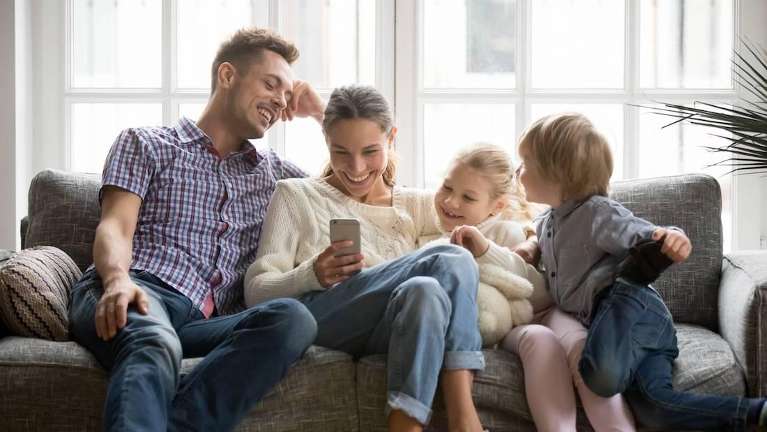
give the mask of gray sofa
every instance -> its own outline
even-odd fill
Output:
[[[767,253],[745,252],[723,256],[719,185],[713,178],[701,174],[619,182],[613,185],[613,196],[638,215],[663,225],[682,226],[695,247],[689,262],[671,268],[656,284],[676,319],[680,351],[674,370],[675,387],[686,390],[738,395],[767,395],[767,325],[763,319],[767,305]],[[56,342],[12,336],[0,337],[0,429],[10,431],[99,431],[107,375],[86,350],[73,342]],[[238,430],[246,431],[384,431],[385,367],[382,355],[355,359],[343,353],[313,346],[280,384],[250,413]],[[29,191],[29,213],[22,226],[23,246],[53,245],[67,252],[82,269],[91,262],[91,245],[99,213],[97,198],[99,180],[96,176],[45,170],[34,178]],[[535,430],[524,397],[524,382],[520,362],[514,354],[486,349],[487,368],[475,377],[474,396],[484,426],[492,431],[518,431]],[[438,430],[445,421],[444,410],[438,397],[431,429]],[[199,359],[185,359],[182,368],[187,372]],[[582,430],[591,430],[582,412],[578,419]]]

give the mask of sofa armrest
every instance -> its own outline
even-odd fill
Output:
[[[723,262],[719,296],[719,322],[721,335],[729,343],[745,373],[749,396],[767,396],[767,251],[743,251],[729,254],[724,257]]]
[[[25,244],[26,236],[29,224],[29,220],[27,216],[26,216],[21,220],[20,225],[20,249],[24,249],[25,248]]]

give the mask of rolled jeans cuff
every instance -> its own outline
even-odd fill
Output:
[[[423,425],[428,425],[432,412],[429,406],[425,405],[416,399],[410,396],[400,392],[388,392],[388,401],[385,413],[387,419],[392,410],[400,410],[408,416],[414,419]]]
[[[464,369],[473,370],[483,370],[485,367],[485,361],[483,353],[480,351],[450,351],[445,353],[443,365],[443,369],[454,370]]]

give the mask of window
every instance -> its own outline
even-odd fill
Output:
[[[68,0],[62,8],[65,55],[62,62],[67,75],[63,89],[63,112],[48,111],[64,129],[67,163],[60,168],[99,172],[105,155],[120,128],[173,122],[181,115],[197,119],[209,95],[209,66],[220,40],[244,25],[269,26],[297,44],[302,55],[294,68],[298,77],[310,81],[326,99],[334,86],[353,83],[374,84],[395,106],[400,184],[435,188],[455,151],[477,141],[497,143],[514,153],[516,140],[530,122],[545,114],[564,111],[583,111],[609,138],[615,158],[614,180],[698,171],[714,175],[722,184],[726,245],[729,249],[734,181],[722,167],[708,168],[718,157],[701,150],[703,145],[716,144],[716,139],[700,128],[677,125],[661,129],[669,121],[635,105],[650,105],[657,102],[691,103],[696,100],[731,103],[735,98],[729,60],[737,35],[736,14],[743,0],[177,0]],[[318,173],[328,156],[318,125],[312,120],[300,120],[287,124],[278,123],[258,145],[268,146],[312,172]]]
[[[173,123],[182,115],[196,120],[204,108],[210,90],[210,66],[219,44],[236,29],[250,25],[273,28],[298,46],[302,56],[295,65],[296,76],[311,82],[326,99],[334,86],[352,83],[361,83],[390,87],[390,83],[380,82],[386,74],[377,74],[377,38],[387,34],[377,16],[376,0],[215,0],[113,0],[109,1],[69,0],[67,6],[68,53],[65,61],[68,72],[64,92],[65,122],[68,132],[68,169],[100,173],[107,151],[122,128]],[[326,159],[327,151],[318,125],[312,120],[299,120],[286,125],[279,123],[256,145],[268,145],[312,172],[319,172]]]
[[[608,136],[615,161],[614,180],[702,171],[717,177],[722,184],[726,250],[730,242],[732,181],[723,167],[707,167],[722,156],[705,153],[701,148],[718,142],[704,130],[686,125],[661,128],[671,121],[634,106],[659,102],[690,103],[695,100],[726,102],[736,98],[730,71],[730,61],[734,38],[734,0],[475,0],[422,0],[403,9],[398,2],[398,20],[405,25],[396,30],[407,35],[398,39],[416,41],[412,55],[400,56],[402,44],[398,44],[398,112],[410,113],[416,120],[407,122],[398,142],[414,142],[414,149],[403,149],[414,161],[410,183],[435,188],[456,150],[476,142],[489,141],[503,146],[513,153],[519,136],[532,121],[551,112],[582,111]]]

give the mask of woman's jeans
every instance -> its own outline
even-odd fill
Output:
[[[438,245],[416,251],[403,257],[366,269],[349,279],[326,290],[306,294],[301,299],[317,320],[318,334],[316,344],[346,352],[356,356],[381,353],[387,353],[387,376],[388,398],[387,413],[392,409],[400,410],[422,424],[428,423],[431,413],[431,405],[442,369],[484,369],[484,361],[477,321],[476,296],[478,285],[478,271],[473,256],[465,249],[451,245]]]
[[[672,364],[678,354],[677,341],[671,315],[658,293],[650,286],[638,285],[620,278],[601,297],[597,304],[580,363],[580,371],[584,381],[595,394],[605,397],[624,392],[638,422],[647,427],[669,430],[698,430],[702,429],[721,430],[745,430],[746,415],[752,400],[743,397],[706,395],[675,391],[672,384]]]
[[[96,335],[94,320],[96,305],[103,293],[102,282],[96,271],[88,271],[73,288],[69,318],[71,330],[75,340],[90,350],[110,374],[104,411],[104,429],[110,431],[223,431],[233,429],[255,403],[283,377],[290,365],[296,361],[313,342],[316,334],[316,324],[312,316],[300,302],[290,299],[273,300],[234,315],[206,319],[189,299],[147,272],[130,272],[131,279],[145,291],[149,299],[149,313],[143,316],[132,305],[128,310],[127,324],[107,343]],[[189,374],[180,377],[181,357],[203,357]]]

